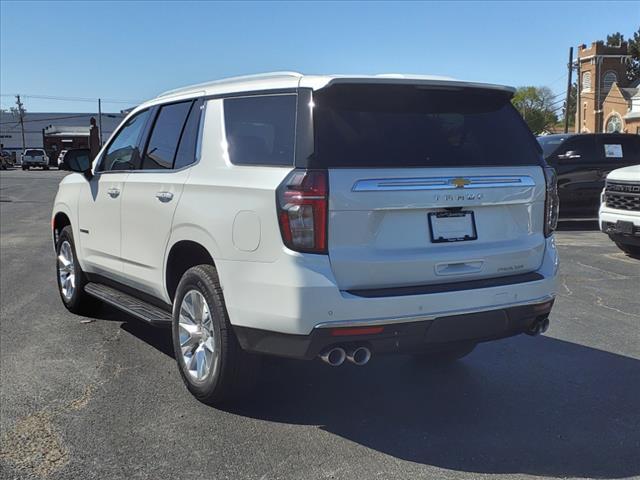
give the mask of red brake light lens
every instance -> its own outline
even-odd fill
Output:
[[[288,248],[296,251],[314,253],[327,253],[327,238],[328,184],[327,172],[323,170],[294,170],[282,183],[278,188],[277,195],[278,217],[283,241]]]

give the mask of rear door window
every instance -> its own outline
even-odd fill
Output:
[[[297,98],[295,94],[279,95],[256,96],[237,98],[228,98],[224,100],[224,117],[229,156],[232,163],[238,165],[259,165],[288,166],[294,164],[296,110]]]
[[[614,163],[617,162],[622,162],[626,163],[633,162],[640,163],[640,136],[629,135],[611,136],[601,135],[602,153],[605,161]]]
[[[142,169],[148,170],[163,169],[172,169],[178,146],[187,118],[194,101],[188,101],[173,104],[163,105],[159,110],[146,148],[142,165]]]
[[[402,167],[538,165],[542,163],[541,149],[528,128],[510,102],[510,92],[481,89],[437,89],[411,85],[358,85],[338,84],[314,93],[314,153],[309,163],[311,167]]]

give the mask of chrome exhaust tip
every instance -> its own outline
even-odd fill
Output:
[[[528,329],[525,333],[529,335],[534,336],[544,333],[548,330],[550,323],[548,317],[543,317],[545,318],[540,318],[536,319],[532,325]]]
[[[356,365],[362,366],[368,363],[372,355],[370,350],[366,347],[361,346],[354,349],[349,350],[346,355],[347,360]]]
[[[550,323],[549,319],[547,318],[545,318],[545,319],[541,321],[541,324],[540,333],[544,333],[548,330]]]
[[[340,347],[336,347],[329,349],[320,354],[320,359],[329,365],[335,367],[339,366],[343,364],[346,358],[346,353],[344,349]]]

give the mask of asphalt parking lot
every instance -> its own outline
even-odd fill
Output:
[[[231,409],[219,410],[198,403],[185,389],[173,360],[168,331],[154,329],[107,307],[95,318],[74,317],[63,308],[56,290],[54,260],[50,238],[50,211],[58,182],[65,172],[14,170],[0,173],[0,317],[0,411],[1,425],[0,478],[88,479],[133,478],[363,479],[584,477],[609,479],[640,476],[640,260],[627,257],[591,224],[570,224],[556,235],[561,254],[561,285],[548,334],[537,337],[522,336],[479,346],[469,357],[449,367],[426,367],[409,357],[376,357],[365,367],[346,366],[332,369],[319,362],[267,361],[255,395]]]

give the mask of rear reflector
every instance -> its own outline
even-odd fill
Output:
[[[331,330],[331,336],[344,336],[367,335],[378,334],[383,332],[384,328],[383,326],[376,326],[374,327],[365,327],[343,328],[335,328]]]

